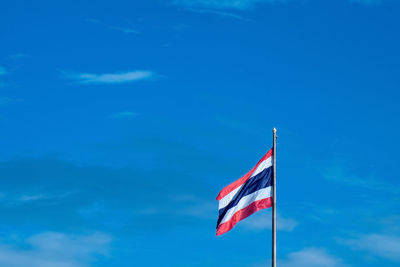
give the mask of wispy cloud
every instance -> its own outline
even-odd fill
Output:
[[[105,256],[108,254],[111,241],[111,237],[104,233],[95,233],[87,235],[71,235],[63,233],[51,232],[44,232],[29,237],[17,243],[17,245],[11,245],[7,243],[0,244],[0,266],[20,266],[43,267],[81,267],[90,266],[97,256]],[[13,238],[11,243],[15,243],[15,238]]]
[[[356,238],[345,240],[340,241],[356,250],[360,250],[368,252],[368,253],[376,256],[396,262],[400,262],[400,236],[379,234],[368,234],[364,235],[361,235]]]
[[[45,195],[41,194],[37,194],[33,195],[24,195],[18,198],[18,201],[22,201],[23,202],[27,201],[31,201],[43,199],[48,198]]]
[[[334,182],[343,184],[349,186],[354,186],[372,190],[385,191],[395,193],[400,193],[400,187],[397,185],[393,185],[379,179],[373,175],[369,175],[365,177],[360,177],[351,173],[346,167],[339,164],[335,164],[325,169],[322,172],[323,177],[327,180]]]
[[[0,66],[0,84],[0,88],[5,86],[5,84],[1,79],[1,78],[7,74],[8,74],[8,72],[6,68],[2,66]]]
[[[193,7],[203,7],[215,9],[233,9],[244,10],[253,8],[256,4],[263,3],[270,3],[283,2],[286,0],[174,0],[173,3],[177,5]]]
[[[142,70],[136,70],[134,71],[130,71],[115,73],[98,74],[86,73],[76,73],[64,74],[64,77],[68,79],[73,80],[81,84],[114,84],[131,82],[143,80],[148,80],[155,77],[155,73],[150,71]]]
[[[19,59],[26,58],[30,57],[30,55],[25,53],[18,53],[10,55],[6,58],[9,59],[14,60]]]
[[[208,187],[199,179],[194,178],[181,168],[183,162],[185,166],[193,166],[192,161],[200,162],[205,165],[209,156],[197,154],[195,158],[191,159],[191,151],[198,151],[194,148],[167,140],[148,137],[135,140],[131,143],[123,143],[111,146],[125,157],[131,157],[134,151],[133,161],[141,163],[148,159],[152,160],[151,169],[144,166],[144,170],[134,167],[96,167],[73,163],[56,159],[19,159],[6,162],[0,162],[0,174],[10,179],[0,180],[2,191],[6,195],[0,199],[0,208],[21,210],[21,216],[16,223],[12,214],[3,218],[2,224],[12,224],[16,227],[25,224],[25,219],[30,220],[30,225],[36,225],[53,227],[65,227],[67,223],[72,226],[87,227],[97,226],[118,229],[124,225],[149,229],[159,228],[164,229],[172,225],[177,226],[191,224],[198,224],[200,220],[210,220],[210,224],[214,225],[217,212],[217,204]],[[113,154],[109,146],[99,151],[105,151],[108,156]],[[93,187],[93,180],[86,177],[95,177],[99,187]],[[183,192],[190,192],[191,196],[179,196]],[[42,194],[44,198],[33,200],[36,196]],[[165,194],[166,189],[169,193],[166,198]],[[37,183],[41,182],[40,191]],[[99,190],[106,192],[99,195]],[[176,167],[177,171],[169,169],[165,170]],[[181,182],[182,176],[186,183]],[[157,218],[166,218],[161,221]],[[21,197],[24,201],[18,201]]]
[[[301,250],[296,252],[290,253],[286,259],[279,261],[279,265],[283,267],[343,267],[348,266],[343,263],[343,260],[332,255],[323,249],[311,247],[309,248],[305,248]]]
[[[400,214],[396,214],[398,215],[393,215],[386,217],[381,218],[380,221],[383,226],[383,227],[385,230],[389,230],[395,232],[400,233]]]
[[[122,27],[118,26],[110,25],[98,20],[94,19],[87,19],[88,22],[95,24],[101,25],[111,30],[114,30],[122,32],[128,34],[139,34],[140,32],[135,29],[131,27]]]
[[[7,195],[5,194],[0,193],[1,204],[5,206],[12,207],[23,205],[27,205],[40,201],[45,204],[47,205],[51,203],[53,204],[75,193],[76,192],[70,191],[66,191],[68,192],[56,193],[58,194],[32,193],[28,193],[17,196],[10,194]]]
[[[117,112],[109,116],[110,118],[115,119],[128,119],[133,118],[139,116],[139,113],[128,111],[125,111],[121,112]]]
[[[171,195],[165,198],[174,203],[174,207],[172,210],[168,210],[168,213],[173,213],[181,216],[207,220],[215,220],[217,212],[217,205],[215,201],[211,201],[191,194],[177,194],[175,195]],[[143,214],[161,214],[167,211],[156,207],[152,206],[153,207],[147,207],[140,212]]]
[[[173,4],[182,6],[191,7],[197,7],[215,9],[227,9],[246,10],[253,9],[256,5],[261,4],[270,4],[285,3],[291,0],[172,0]],[[350,0],[348,1],[371,6],[383,4],[386,0]]]
[[[11,103],[17,100],[14,99],[9,97],[0,97],[0,106],[2,105],[6,105]]]
[[[5,67],[0,66],[0,76],[2,76],[8,73]]]
[[[385,1],[383,0],[349,0],[352,2],[359,3],[359,4],[372,5],[370,6],[379,5],[381,4]]]
[[[209,9],[190,8],[186,8],[185,10],[200,14],[210,14],[219,16],[229,18],[235,19],[248,22],[254,22],[254,20],[232,13],[228,12],[220,11]]]
[[[271,211],[267,210],[269,211],[266,211],[260,212],[252,216],[251,216],[244,221],[243,222],[243,226],[247,228],[254,229],[271,229],[272,225],[271,218]],[[278,230],[291,232],[292,231],[297,227],[299,223],[294,219],[290,218],[286,218],[278,214],[277,219]]]
[[[194,203],[186,207],[179,210],[177,210],[177,214],[196,218],[204,219],[215,220],[216,216],[216,209],[217,211],[216,205],[214,201],[204,201],[206,200],[197,203]]]

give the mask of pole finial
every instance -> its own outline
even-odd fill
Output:
[[[277,130],[274,126],[273,131],[274,135],[277,131]]]

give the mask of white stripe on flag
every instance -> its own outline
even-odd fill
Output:
[[[257,175],[263,171],[263,170],[268,168],[272,166],[272,162],[273,162],[272,160],[273,156],[270,157],[266,159],[261,163],[259,165],[252,175],[251,176],[250,178]]]
[[[242,187],[244,185],[242,185],[232,191],[227,195],[219,201],[219,209],[221,209],[227,206],[232,200],[236,194]],[[272,157],[274,156],[272,156],[261,162],[257,168],[254,172],[249,179],[254,176],[255,176],[263,171],[263,170],[268,168],[272,166]]]
[[[220,225],[230,220],[233,215],[238,211],[246,207],[252,203],[259,200],[267,198],[272,197],[272,186],[271,186],[264,188],[250,194],[244,197],[239,201],[237,205],[228,210],[223,219],[221,220]]]
[[[242,184],[241,186],[240,186],[232,191],[227,195],[219,201],[219,209],[221,209],[227,206],[231,201],[236,194],[243,186]]]

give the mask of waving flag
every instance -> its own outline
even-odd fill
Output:
[[[226,233],[234,227],[236,223],[244,219],[259,210],[272,207],[273,203],[273,149],[270,149],[263,157],[256,165],[256,166],[245,175],[243,177],[222,189],[217,198],[219,201],[219,216],[217,224],[217,236]]]

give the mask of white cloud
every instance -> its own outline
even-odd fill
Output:
[[[111,115],[110,118],[115,119],[127,119],[135,117],[137,117],[139,114],[135,112],[125,111],[121,112],[118,112]]]
[[[110,26],[109,27],[109,28],[115,30],[120,31],[124,33],[129,33],[138,34],[140,33],[136,30],[131,28],[124,27]]]
[[[242,10],[249,9],[253,8],[256,4],[261,3],[270,3],[281,2],[285,0],[176,0],[172,2],[177,5],[197,7],[204,7],[218,9],[237,9]]]
[[[367,5],[378,5],[382,4],[384,0],[351,0],[349,1],[354,2]]]
[[[88,19],[87,21],[92,23],[102,25],[109,29],[118,31],[129,34],[139,34],[140,32],[132,28],[128,27],[123,27],[115,26],[107,24],[95,19]]]
[[[0,66],[0,76],[6,75],[8,73],[6,69],[4,67]]]
[[[29,193],[16,196],[9,195],[7,196],[5,195],[0,193],[0,197],[1,201],[0,204],[8,206],[10,206],[27,205],[38,201],[44,201],[48,204],[49,203],[54,203],[60,200],[69,196],[76,192],[70,191],[66,192],[55,194]]]
[[[96,256],[105,256],[108,254],[111,237],[103,233],[95,233],[88,235],[68,235],[63,233],[49,232],[44,232],[27,238],[17,245],[11,245],[7,243],[0,244],[0,266],[13,267],[25,266],[36,267],[81,267],[90,266],[95,260]],[[12,241],[15,242],[14,238]]]
[[[0,66],[0,79],[3,75],[4,77],[7,73],[8,75],[8,71],[4,67]],[[5,83],[0,80],[0,88],[5,86]],[[0,101],[1,103],[1,99]]]
[[[251,216],[243,221],[243,226],[247,228],[254,229],[271,229],[272,227],[272,219],[271,215],[272,215],[270,210],[266,211],[262,211],[255,214]],[[295,220],[291,218],[287,218],[283,217],[279,214],[278,213],[277,220],[277,224],[278,230],[283,231],[288,231],[288,232],[292,231],[298,226],[298,222]]]
[[[188,11],[189,11],[200,14],[210,14],[219,16],[229,18],[235,19],[248,22],[254,22],[254,20],[232,13],[228,12],[220,11],[209,9],[188,8],[185,9]]]
[[[359,187],[371,190],[381,191],[385,191],[393,193],[400,193],[400,186],[388,183],[382,179],[378,179],[378,178],[371,174],[367,176],[362,177],[355,175],[346,167],[339,164],[335,164],[327,168],[323,169],[321,173],[324,179],[334,182],[349,186]]]
[[[18,197],[18,201],[23,201],[21,202],[27,201],[31,201],[43,199],[48,198],[42,194],[36,194],[34,195],[24,195],[19,198]]]
[[[8,56],[7,58],[13,60],[19,59],[26,58],[30,57],[30,55],[25,53],[16,53],[18,54],[13,54]]]
[[[346,266],[341,259],[334,256],[330,254],[323,249],[311,247],[309,248],[305,248],[301,250],[296,252],[290,253],[286,259],[278,261],[281,267],[344,267]]]
[[[183,216],[207,220],[216,221],[218,214],[218,204],[214,201],[206,200],[202,198],[195,195],[189,194],[182,194],[180,195],[172,195],[168,196],[169,200],[176,203],[176,205],[171,205],[175,207],[170,210],[160,209],[155,206],[150,206],[140,211],[140,213],[149,215],[150,214],[161,214],[165,212],[172,213]]]
[[[15,100],[11,98],[7,97],[0,97],[0,105],[4,105],[14,102]]]
[[[400,262],[400,236],[377,234],[369,234],[367,235],[362,235],[357,238],[353,239],[344,240],[343,243],[348,245],[357,250],[367,251],[370,254],[383,258],[397,262]]]
[[[205,201],[194,204],[195,203],[185,208],[178,210],[177,211],[178,214],[186,216],[198,218],[203,219],[215,220],[217,215],[217,207],[214,202],[210,201],[209,202]]]
[[[70,79],[82,84],[111,84],[124,83],[142,80],[146,80],[154,78],[155,74],[151,71],[139,70],[122,72],[117,73],[103,74],[77,73],[64,75],[66,78]]]
[[[172,4],[190,7],[201,7],[215,9],[227,9],[246,10],[254,8],[258,4],[267,3],[265,4],[284,3],[291,0],[172,0]],[[366,5],[377,5],[381,4],[386,0],[348,0],[348,1]]]

